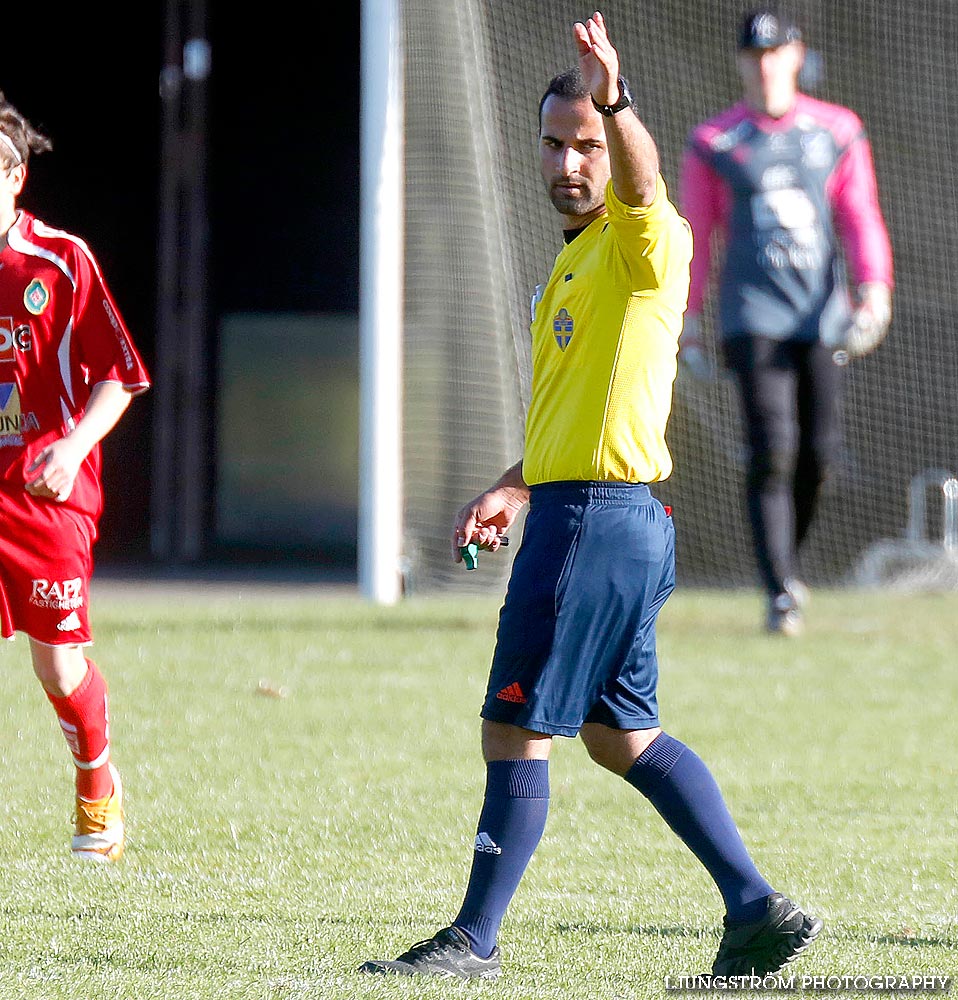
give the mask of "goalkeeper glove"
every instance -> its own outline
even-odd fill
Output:
[[[698,381],[711,381],[715,379],[716,375],[715,365],[705,347],[701,333],[701,316],[686,314],[684,321],[683,330],[679,340],[678,360],[681,368]]]
[[[891,290],[886,284],[879,282],[867,282],[858,287],[858,304],[852,315],[852,321],[846,339],[845,350],[850,359],[858,358],[870,353],[884,340],[889,328],[891,317]]]

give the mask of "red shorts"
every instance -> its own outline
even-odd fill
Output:
[[[96,535],[96,525],[92,518],[50,501],[35,499],[25,492],[18,496],[0,488],[0,635],[9,639],[17,630],[47,645],[88,644],[92,640],[88,612],[90,578],[92,574],[92,548]]]

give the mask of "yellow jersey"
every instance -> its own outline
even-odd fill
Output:
[[[533,374],[522,471],[526,484],[568,480],[652,483],[669,477],[673,465],[664,435],[671,411],[678,341],[688,297],[692,241],[691,230],[670,201],[661,175],[652,204],[642,207],[627,206],[616,197],[610,180],[606,192],[606,210],[559,252],[548,283],[535,289],[531,329]]]

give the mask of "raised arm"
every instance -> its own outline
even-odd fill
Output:
[[[636,207],[650,205],[655,196],[659,161],[655,142],[633,109],[627,109],[603,118],[606,138],[610,159],[613,188],[617,197],[626,204]],[[582,76],[596,104],[604,106],[614,106],[621,96],[618,52],[611,43],[603,16],[598,10],[588,20],[573,25]]]

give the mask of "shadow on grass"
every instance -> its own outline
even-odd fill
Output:
[[[114,923],[127,924],[131,918],[128,913],[120,910],[94,905],[64,911],[38,906],[15,906],[0,904],[0,927],[6,917],[21,924],[27,918],[41,919],[75,926],[84,922]],[[289,917],[280,915],[274,910],[262,911],[245,909],[241,910],[199,912],[183,910],[160,913],[154,911],[150,919],[157,924],[184,926],[222,926],[256,924],[271,925],[288,921]],[[320,914],[309,918],[309,925],[326,925],[348,927],[356,926],[369,927],[368,915],[357,913],[353,914]]]
[[[128,923],[130,918],[127,912],[94,905],[68,911],[63,911],[40,907],[28,907],[4,905],[0,907],[0,919],[7,917],[19,920],[30,917],[75,925],[84,921]],[[276,922],[276,912],[225,911],[204,912],[179,911],[166,913],[154,913],[152,919],[159,923],[196,926],[205,926],[240,924],[267,924]]]
[[[689,938],[700,939],[718,935],[715,929],[692,928],[680,926],[664,926],[636,925],[624,928],[620,926],[603,923],[558,923],[555,928],[561,933],[589,934],[598,935],[618,935],[624,933],[632,935],[665,938]]]
[[[338,623],[306,615],[295,617],[252,617],[245,610],[234,617],[225,613],[220,620],[205,618],[201,624],[205,634],[245,635],[288,634],[295,632],[334,634],[341,633],[353,638],[358,627],[368,633],[378,633],[419,635],[431,632],[449,633],[478,632],[494,635],[496,624],[495,620],[472,620],[462,617],[439,620],[345,618]],[[96,626],[98,631],[115,636],[139,634],[145,629],[166,634],[195,634],[198,626],[196,620],[173,617],[177,612],[171,610],[169,619],[153,614],[149,620],[133,618],[118,620],[104,613],[98,616]]]
[[[897,946],[907,948],[958,948],[958,939],[945,933],[940,935],[920,935],[907,928],[882,933],[834,924],[829,925],[827,921],[824,936],[837,941],[851,941],[868,944],[886,946]]]
[[[958,948],[958,940],[945,936],[927,937],[894,933],[881,935],[865,934],[852,934],[847,936],[883,945],[894,945],[913,948],[931,947]]]
[[[826,929],[829,938],[867,943],[886,946],[899,946],[909,948],[958,948],[958,940],[948,934],[936,935],[917,935],[907,929],[883,933],[877,933],[832,925]],[[561,933],[604,935],[617,935],[622,933],[639,936],[670,938],[691,938],[700,939],[719,936],[719,928],[642,925],[623,927],[607,923],[558,923],[555,928]]]

